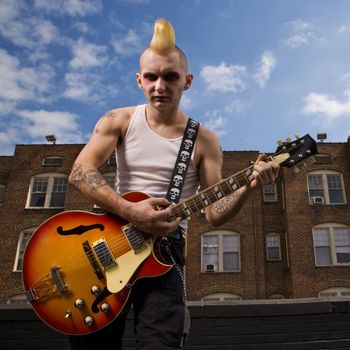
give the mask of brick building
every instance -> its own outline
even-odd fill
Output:
[[[349,209],[350,187],[350,137],[347,142],[331,143],[318,143],[318,155],[305,161],[297,171],[283,168],[275,186],[268,186],[252,195],[237,216],[220,228],[214,228],[207,224],[202,213],[193,215],[190,221],[187,243],[187,296],[190,301],[207,300],[242,300],[277,298],[303,298],[323,296],[350,296],[350,213]],[[0,233],[1,237],[0,254],[1,267],[0,274],[0,303],[19,303],[24,301],[21,273],[23,252],[32,232],[46,219],[64,210],[80,209],[90,211],[94,209],[92,204],[83,198],[67,181],[72,164],[83,145],[46,144],[42,145],[17,145],[13,156],[0,156]],[[258,155],[258,151],[224,151],[224,176],[229,176],[247,167]],[[100,169],[109,183],[113,184],[115,163],[112,158]]]

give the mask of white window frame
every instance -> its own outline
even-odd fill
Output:
[[[266,257],[267,261],[281,261],[282,257],[281,256],[281,243],[280,234],[272,232],[265,234],[265,239]],[[278,248],[278,258],[273,258],[269,257],[269,248]],[[272,242],[269,241],[269,237],[276,237],[277,239],[277,246],[271,246],[268,244]]]
[[[213,293],[205,295],[201,298],[201,301],[207,302],[218,301],[234,301],[241,300],[243,299],[241,295],[231,293],[223,292],[219,292],[217,293]]]
[[[266,203],[277,202],[277,186],[274,182],[274,184],[267,185],[262,188],[263,194],[263,201]]]
[[[67,189],[68,187],[68,176],[64,174],[58,173],[41,173],[43,174],[38,174],[32,177],[30,183],[27,199],[26,204],[26,208],[29,209],[47,209],[64,208],[64,203],[63,206],[58,207],[50,206],[51,198],[53,191],[54,182],[56,178],[63,178],[67,179]],[[33,186],[36,178],[37,179],[39,178],[47,178],[48,180],[47,188],[45,197],[45,201],[43,206],[30,206],[32,196],[34,192],[33,191]]]
[[[319,291],[318,294],[319,297],[349,297],[350,295],[350,287],[331,287],[333,288],[329,288]]]
[[[342,173],[330,170],[323,170],[321,171],[317,171],[309,172],[307,175],[307,183],[309,200],[309,204],[312,205],[346,205],[347,203],[346,194],[344,184],[343,175]],[[329,175],[338,175],[340,178],[342,188],[341,189],[344,201],[344,202],[335,203],[331,203],[330,201],[328,184],[327,177]],[[310,196],[310,190],[309,175],[317,175],[322,177],[323,204],[317,201],[314,201],[312,196]],[[315,196],[318,197],[320,196]]]
[[[342,228],[347,229],[348,233],[349,241],[349,248],[350,246],[350,227],[346,225],[334,223],[326,223],[319,225],[312,227],[313,238],[314,256],[315,262],[315,266],[319,267],[328,266],[350,266],[350,262],[346,263],[341,263],[337,261],[337,252],[336,248],[337,248],[335,239],[334,228]],[[329,245],[325,245],[324,247],[329,247],[330,259],[330,264],[322,264],[318,263],[317,258],[317,247],[321,247],[323,246],[316,246],[315,237],[317,233],[317,229],[328,229],[328,239]]]
[[[24,253],[27,245],[32,235],[36,228],[35,227],[31,227],[21,231],[19,236],[14,264],[13,268],[13,272],[21,272],[22,270],[22,265]]]
[[[223,273],[232,272],[241,272],[241,256],[240,235],[237,233],[232,231],[226,230],[216,230],[214,231],[210,231],[202,234],[201,239],[201,271],[205,273],[205,272],[209,273],[214,272],[225,272]],[[238,254],[238,269],[230,270],[224,270],[224,261],[223,257],[225,250],[223,241],[224,236],[232,236],[236,238],[237,242],[238,250],[233,253]],[[217,250],[218,260],[216,264],[214,264],[214,270],[207,270],[204,261],[204,236],[216,236],[218,244],[217,245]]]
[[[42,166],[47,167],[59,167],[63,165],[63,157],[59,156],[47,156],[43,158],[42,162]],[[54,160],[58,161],[58,162],[50,164],[46,164],[46,160]]]
[[[285,296],[283,294],[275,293],[270,295],[266,298],[268,299],[273,300],[281,299],[285,299]]]

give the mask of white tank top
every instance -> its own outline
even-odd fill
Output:
[[[174,139],[169,139],[162,137],[153,131],[147,123],[145,111],[145,105],[138,105],[132,117],[122,144],[118,146],[116,151],[117,167],[116,189],[119,194],[124,194],[128,192],[142,192],[154,197],[165,197],[181,143],[182,137]],[[194,161],[194,151],[193,151],[190,163],[184,183],[180,200],[186,199],[197,192],[199,184],[198,170],[195,166]]]

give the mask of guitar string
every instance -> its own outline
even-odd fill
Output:
[[[192,208],[194,206],[200,210],[232,193],[242,186],[240,183],[241,180],[245,180],[247,184],[251,182],[247,177],[246,173],[249,172],[251,173],[254,168],[254,164],[236,173],[223,180],[217,184],[210,187],[197,194],[183,202],[176,205],[173,209],[173,211],[178,213],[181,218],[183,212],[187,217],[186,207],[184,206],[188,203],[193,203],[188,205]],[[281,148],[281,150],[268,157],[268,160],[271,161],[275,157],[282,154],[288,153],[294,149],[299,147],[304,143],[293,144],[292,142],[291,145],[288,149],[287,146]],[[225,195],[225,196],[218,198],[218,197],[215,191],[216,186],[220,188]],[[235,182],[238,186],[238,187],[233,189],[228,183],[233,178]],[[208,204],[203,203],[201,196],[203,194],[210,203]],[[197,210],[188,209],[193,213]],[[226,194],[226,189],[228,191]],[[176,213],[174,216],[176,217]]]

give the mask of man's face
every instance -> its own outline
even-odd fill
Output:
[[[173,51],[164,55],[160,55],[148,48],[142,55],[140,59],[140,73],[137,73],[136,79],[138,84],[143,91],[149,103],[160,111],[166,110],[170,108],[178,106],[183,90],[187,89],[190,87],[192,80],[192,75],[187,73],[187,65],[184,58],[176,51]]]

